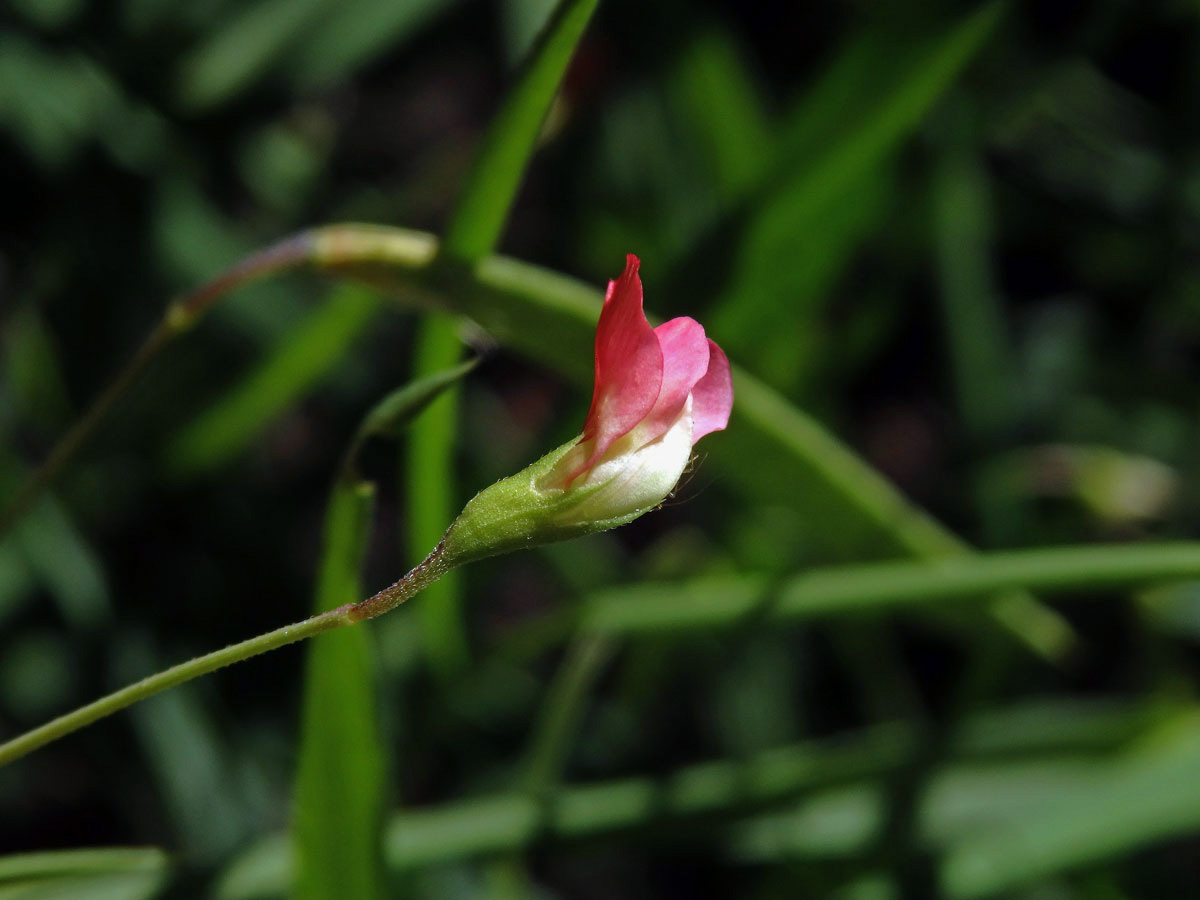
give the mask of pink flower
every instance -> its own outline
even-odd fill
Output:
[[[677,481],[695,443],[706,434],[726,428],[731,411],[733,395],[730,367],[726,356],[695,319],[679,316],[653,329],[645,317],[638,257],[629,253],[623,274],[609,283],[595,339],[595,374],[593,396],[580,441],[555,468],[564,488],[596,481],[595,474],[607,474],[614,459],[625,457],[626,468],[647,453],[656,471],[678,462],[678,471],[668,489]],[[668,444],[669,453],[649,450],[656,442]],[[688,450],[679,461],[681,446]]]
[[[516,474],[492,485],[471,500],[444,537],[440,553],[444,564],[453,565],[507,551],[605,530],[627,523],[658,505],[676,485],[691,455],[693,445],[706,434],[727,427],[733,396],[729,360],[695,320],[681,316],[653,329],[645,318],[637,257],[630,254],[623,275],[609,284],[596,333],[594,394],[582,434]]]

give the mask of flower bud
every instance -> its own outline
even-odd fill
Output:
[[[627,523],[660,504],[676,485],[700,436],[726,427],[732,404],[731,372],[725,355],[692,318],[678,318],[652,329],[644,315],[637,257],[629,255],[623,276],[610,283],[596,333],[594,397],[581,436],[558,448],[524,470],[489,487],[472,499],[445,535],[439,555],[450,566],[509,551],[607,530]]]

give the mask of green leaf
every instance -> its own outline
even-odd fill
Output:
[[[360,287],[345,285],[332,292],[323,304],[284,336],[278,346],[228,393],[181,430],[170,443],[166,452],[167,464],[176,475],[187,476],[225,464],[255,440],[285,411],[292,406],[340,361],[374,316],[379,305],[376,293]]]
[[[0,857],[0,898],[19,900],[146,900],[157,895],[166,882],[169,861],[163,852],[154,848],[97,848],[80,850],[39,852]]]
[[[184,59],[180,71],[179,94],[184,104],[199,110],[211,108],[228,100],[253,83],[285,56],[294,41],[310,28],[328,4],[328,0],[261,0],[243,9]]]
[[[539,38],[482,142],[447,233],[443,249],[446,255],[459,261],[474,262],[493,250],[499,238],[542,125],[569,61],[599,0],[562,0],[553,17]]]
[[[1200,543],[1176,543],[1082,546],[985,553],[930,562],[865,563],[813,569],[778,583],[761,576],[729,576],[694,579],[683,583],[643,584],[595,594],[585,603],[584,628],[601,633],[666,633],[693,628],[723,628],[740,621],[770,626],[782,622],[921,609],[954,602],[983,603],[997,592],[1026,587],[1040,592],[1067,592],[1090,588],[1115,588],[1200,577]]]
[[[941,867],[941,878],[946,897],[965,900],[995,896],[1046,877],[1091,863],[1123,857],[1148,845],[1198,832],[1200,823],[1200,721],[1193,712],[1169,722],[1104,771],[1073,790],[1055,791],[1039,784],[1033,803],[1012,821],[991,829],[966,834],[953,843]],[[985,793],[994,801],[996,790]]]
[[[407,557],[414,562],[423,558],[436,544],[461,507],[455,474],[455,449],[457,442],[460,403],[458,390],[445,390],[432,402],[415,423],[405,464],[404,481],[406,499],[404,529]],[[459,575],[453,569],[425,589],[417,612],[421,625],[423,649],[434,670],[445,677],[461,670],[469,660],[469,647],[462,607]],[[462,344],[452,323],[437,317],[429,317],[422,325],[418,335],[415,370],[421,380],[436,377],[436,373],[455,363],[462,355]]]
[[[288,56],[288,71],[295,83],[304,88],[327,86],[387,52],[395,52],[402,43],[415,36],[422,26],[452,5],[454,0],[358,0],[351,4],[338,4],[329,6]]]
[[[376,697],[366,628],[342,628],[314,640],[308,651],[299,757],[295,784],[293,838],[297,862],[293,895],[300,900],[323,900],[332,896],[352,900],[377,900],[382,897],[380,842],[386,777],[384,757],[377,729]],[[369,485],[339,481],[334,487],[326,517],[323,550],[316,597],[316,612],[332,609],[361,599],[360,570],[368,535],[373,492]]]
[[[436,399],[479,365],[481,357],[475,357],[455,366],[436,370],[393,391],[371,409],[359,427],[358,434],[359,438],[374,436],[398,437],[402,431]]]

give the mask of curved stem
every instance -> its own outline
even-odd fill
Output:
[[[351,624],[357,621],[348,614],[353,606],[347,605],[192,659],[149,676],[8,741],[0,745],[0,766],[13,761],[55,740],[160,692],[226,666],[333,629]]]
[[[303,232],[276,243],[248,257],[198,288],[173,302],[133,356],[60,440],[0,515],[0,538],[7,534],[31,507],[148,365],[177,337],[184,333],[219,299],[238,287],[275,272],[307,261],[314,251],[313,233]]]

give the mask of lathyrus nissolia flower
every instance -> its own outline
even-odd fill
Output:
[[[638,258],[630,253],[623,274],[609,284],[596,333],[594,393],[581,435],[519,472],[487,488],[470,501],[447,532],[440,548],[441,565],[447,567],[512,550],[601,531],[625,524],[659,505],[676,485],[688,462],[694,444],[703,436],[726,427],[734,398],[728,359],[695,319],[680,317],[653,328],[645,318]]]

